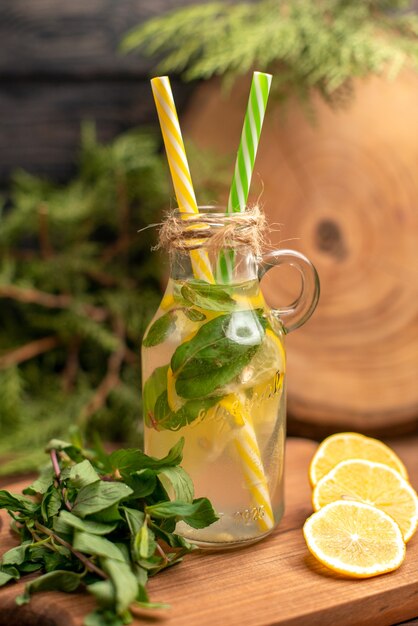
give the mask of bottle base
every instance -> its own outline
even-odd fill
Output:
[[[238,539],[220,538],[219,541],[206,541],[188,537],[183,534],[181,535],[192,544],[201,549],[207,551],[221,551],[237,549],[252,545],[262,540],[272,533],[274,528],[258,536],[246,539]]]
[[[177,523],[176,532],[189,542],[199,548],[209,551],[216,551],[240,548],[256,543],[262,540],[272,533],[278,525],[283,515],[284,509],[283,504],[274,516],[275,522],[271,528],[266,529],[262,529],[256,521],[243,524],[227,515],[222,515],[218,521],[208,527],[201,529],[195,529],[182,522]],[[239,517],[238,520],[243,519]]]

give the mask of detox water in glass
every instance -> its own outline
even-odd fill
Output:
[[[304,256],[292,251],[278,251],[268,254],[262,263],[247,246],[236,246],[233,251],[234,271],[228,284],[212,284],[195,278],[188,250],[171,250],[171,276],[161,304],[145,334],[142,349],[142,363],[145,453],[162,458],[183,436],[184,445],[182,466],[192,477],[196,497],[208,497],[219,517],[218,521],[204,529],[194,529],[183,523],[178,524],[177,532],[203,548],[232,547],[256,541],[272,531],[283,515],[284,460],[286,407],[286,363],[284,343],[285,333],[302,324],[312,313],[318,297],[318,283],[315,269]],[[303,278],[300,296],[293,304],[280,311],[269,309],[261,293],[259,277],[271,266],[290,262],[299,270]],[[209,213],[217,217],[216,226],[221,226],[224,214],[218,209],[208,209]],[[205,240],[198,239],[193,249],[205,246]],[[216,228],[211,220],[208,229]],[[201,208],[203,223],[206,212]],[[282,313],[288,324],[283,324]]]

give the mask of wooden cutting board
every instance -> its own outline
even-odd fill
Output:
[[[251,187],[250,203],[260,200],[271,226],[270,236],[273,247],[297,249],[307,255],[317,267],[321,283],[321,296],[317,309],[307,324],[287,337],[289,426],[292,434],[317,438],[340,430],[355,430],[379,436],[392,436],[416,429],[418,422],[418,297],[418,177],[417,173],[418,153],[418,72],[404,72],[393,82],[378,77],[354,81],[355,98],[338,112],[314,97],[311,103],[316,122],[311,123],[302,107],[292,99],[284,110],[272,98],[267,110]],[[232,170],[241,130],[251,77],[245,76],[226,94],[217,80],[204,83],[194,93],[183,124],[185,132],[200,148],[225,154]],[[262,284],[267,300],[273,305],[282,306],[293,301],[298,292],[299,278],[296,271],[283,273],[282,268],[268,273]]]
[[[413,538],[408,545],[406,560],[398,571],[369,580],[350,580],[329,572],[311,557],[304,542],[301,529],[305,519],[312,512],[307,474],[308,465],[316,446],[312,441],[289,438],[287,446],[286,477],[286,513],[277,531],[262,542],[244,549],[220,553],[196,553],[186,558],[183,563],[159,575],[150,582],[149,591],[152,600],[171,603],[171,609],[147,615],[154,625],[161,623],[165,626],[277,626],[321,626],[339,623],[343,626],[392,625],[418,615],[418,537]],[[22,591],[23,583],[19,583],[0,590],[0,626],[81,626],[84,616],[94,605],[87,594],[64,594],[52,592],[34,596],[30,604],[23,607],[16,607],[14,597]],[[401,444],[399,449],[411,475],[414,486],[418,486],[418,460],[410,447],[410,459]],[[8,522],[3,514],[3,527],[0,534],[1,550],[6,550],[14,544],[8,530]],[[144,623],[145,613],[139,614],[134,624]],[[14,492],[23,487],[21,482],[13,487]]]

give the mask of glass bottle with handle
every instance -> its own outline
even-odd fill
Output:
[[[277,526],[284,512],[284,461],[286,418],[286,370],[285,335],[305,323],[313,313],[319,299],[319,280],[315,268],[305,256],[293,250],[275,250],[258,259],[251,246],[237,239],[233,244],[233,269],[228,284],[211,283],[196,277],[196,257],[202,253],[209,259],[215,257],[211,239],[232,219],[221,207],[200,207],[198,217],[188,229],[186,225],[187,244],[170,248],[170,278],[159,308],[145,333],[142,345],[144,441],[146,454],[161,457],[183,436],[184,442],[182,466],[192,477],[196,497],[204,496],[210,499],[219,517],[218,521],[206,528],[194,529],[183,523],[178,525],[177,532],[202,547],[213,548],[234,547],[259,540]],[[272,309],[265,302],[260,287],[260,279],[271,267],[290,263],[301,275],[301,291],[293,303],[280,309]]]

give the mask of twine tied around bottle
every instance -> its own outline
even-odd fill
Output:
[[[189,251],[205,246],[211,254],[216,254],[222,249],[228,248],[233,249],[243,246],[248,246],[256,256],[260,256],[265,246],[265,235],[267,228],[267,220],[259,206],[255,205],[240,213],[222,213],[210,212],[210,206],[207,212],[201,212],[193,214],[182,214],[177,210],[169,211],[166,215],[165,219],[160,225],[158,242],[154,249],[163,249],[168,250],[173,249]]]

